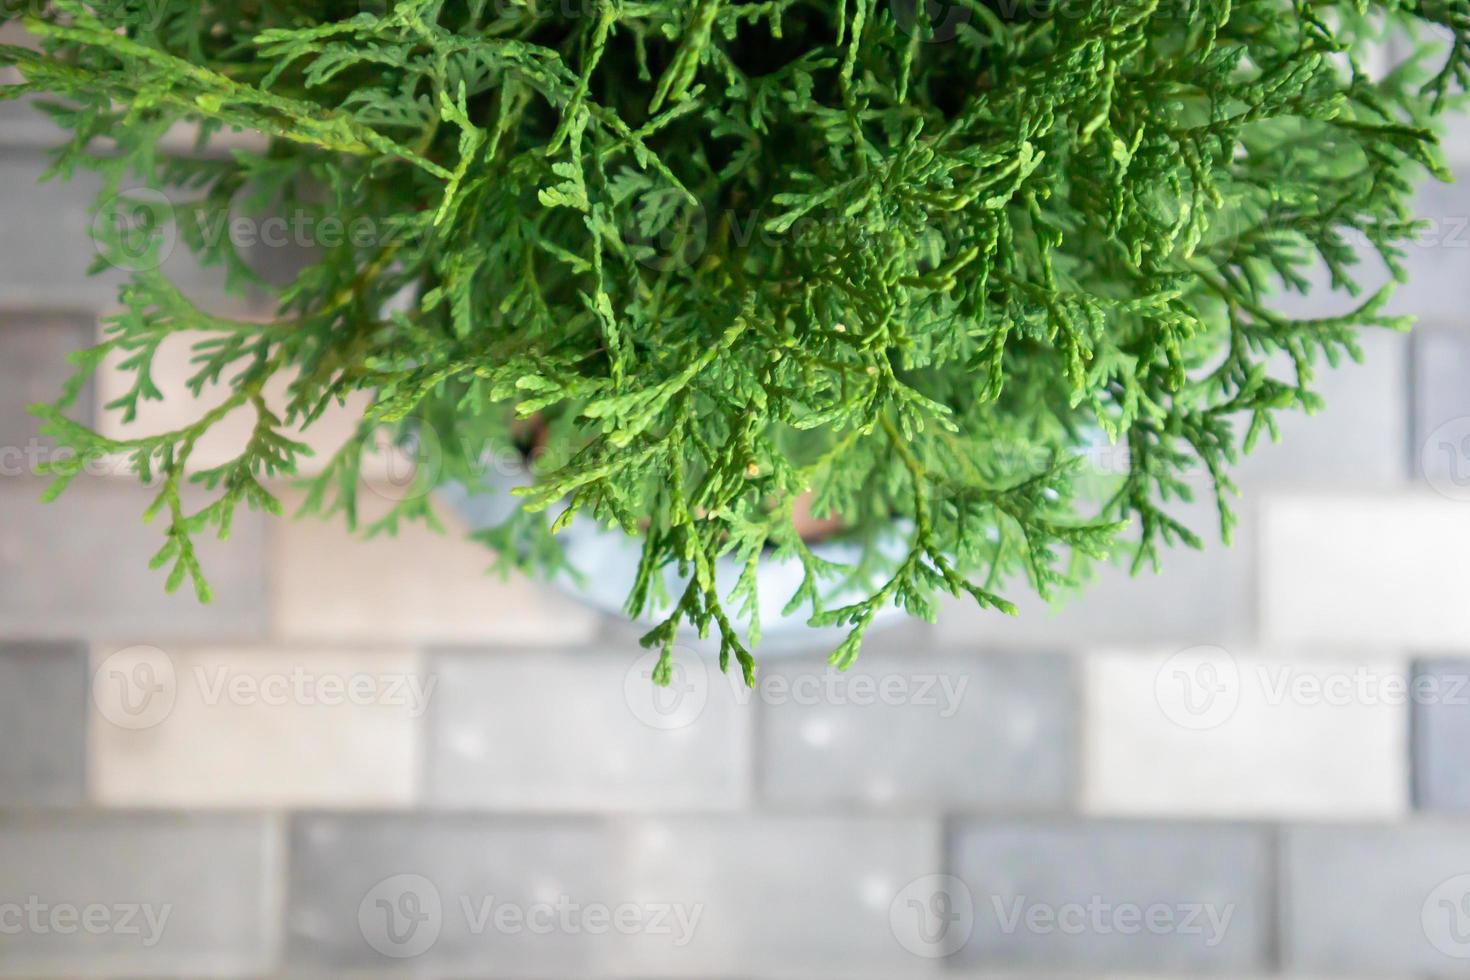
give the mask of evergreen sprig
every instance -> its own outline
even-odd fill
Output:
[[[564,562],[552,534],[579,511],[641,538],[643,559],[628,611],[671,610],[644,640],[662,648],[661,681],[680,625],[711,631],[753,681],[755,581],[767,556],[796,557],[806,572],[790,608],[850,631],[831,659],[851,665],[868,624],[888,604],[931,618],[941,592],[1013,613],[1001,591],[1019,575],[1044,596],[1079,579],[1090,561],[1123,549],[1146,564],[1164,543],[1200,541],[1170,510],[1203,471],[1229,537],[1230,466],[1285,410],[1318,406],[1310,384],[1320,362],[1357,357],[1360,328],[1405,326],[1376,293],[1347,315],[1300,321],[1273,311],[1271,289],[1307,290],[1313,261],[1350,293],[1359,252],[1374,251],[1400,279],[1413,181],[1425,168],[1444,179],[1430,120],[1470,82],[1470,6],[1463,0],[659,0],[395,0],[389,4],[227,0],[62,0],[37,4],[25,23],[42,47],[0,49],[26,80],[0,93],[56,96],[48,111],[73,134],[55,169],[100,171],[105,203],[135,184],[163,193],[178,238],[241,285],[259,282],[228,236],[210,233],[223,215],[282,213],[352,230],[315,243],[314,262],[281,291],[275,322],[235,322],[204,311],[141,261],[100,345],[75,356],[79,374],[56,405],[38,408],[49,432],[83,459],[111,452],[160,488],[152,510],[169,518],[159,564],[209,597],[193,537],[226,532],[238,505],[278,511],[268,480],[293,473],[307,448],[289,435],[358,391],[372,398],[356,434],[311,483],[305,510],[357,518],[361,460],[385,426],[408,446],[433,446],[439,465],[421,468],[422,492],[451,479],[477,488],[487,452],[523,439],[528,418],[545,428],[545,456],[515,515],[483,536],[507,560],[555,572]],[[141,402],[161,397],[150,370],[159,345],[181,330],[199,334],[191,391],[223,385],[229,396],[180,430],[132,439],[107,438],[64,416],[86,373],[117,357],[134,383],[110,408],[130,420]],[[851,568],[825,562],[793,529],[793,506],[806,492],[866,550]],[[235,410],[254,412],[253,434],[236,460],[200,473],[188,467],[195,445]],[[266,149],[170,156],[159,140],[178,121],[199,122],[201,148],[229,128],[264,133]],[[1371,78],[1362,58],[1387,32],[1431,33],[1438,53]],[[1104,439],[1127,447],[1127,470],[1100,482],[1080,461],[1086,447]],[[409,493],[372,531],[433,516],[423,493]],[[745,570],[732,594],[719,591],[714,565],[728,555]],[[101,254],[116,257],[131,229],[102,222]],[[210,493],[203,509],[187,511],[181,490],[192,481]],[[828,609],[836,584],[860,587],[861,600]],[[660,595],[666,567],[682,570],[683,592]],[[879,545],[897,527],[909,536],[897,557]],[[286,379],[287,403],[271,405],[266,384]],[[60,462],[52,495],[80,469]]]

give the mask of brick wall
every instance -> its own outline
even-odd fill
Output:
[[[1424,318],[1414,336],[1370,336],[1365,361],[1324,377],[1327,408],[1248,461],[1237,546],[1170,554],[1163,576],[1110,574],[1060,612],[1027,603],[1019,620],[948,607],[938,627],[904,626],[876,638],[851,674],[831,675],[819,653],[767,661],[756,693],[733,689],[695,655],[682,660],[672,695],[652,693],[632,631],[534,583],[483,578],[486,555],[451,532],[357,542],[335,525],[238,518],[233,540],[203,553],[219,597],[210,608],[174,595],[145,566],[159,533],[139,521],[147,491],[103,471],[46,507],[33,464],[48,453],[22,409],[60,385],[64,354],[89,340],[114,286],[85,276],[88,187],[37,183],[46,133],[13,106],[0,104],[0,762],[0,976],[882,977],[1012,975],[1463,977],[1470,974],[1470,290],[1470,195],[1462,186],[1426,188],[1422,206],[1443,224],[1412,256],[1416,275],[1398,305]],[[263,316],[259,302],[219,298],[217,278],[174,255],[168,267],[199,295]],[[109,395],[106,375],[78,410],[94,421]],[[182,406],[171,399],[143,422],[164,427]],[[1458,170],[1470,175],[1470,140],[1457,140]]]

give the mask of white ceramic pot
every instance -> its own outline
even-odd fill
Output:
[[[581,575],[559,574],[553,583],[557,588],[610,615],[627,617],[624,605],[635,581],[641,552],[641,540],[616,528],[606,528],[581,512],[558,534],[569,562]],[[782,611],[803,581],[803,567],[797,559],[767,556],[762,560],[757,588],[761,640],[756,655],[806,651],[835,646],[845,636],[846,629],[808,626],[809,607],[788,615]],[[472,493],[457,483],[439,489],[440,496],[474,531],[500,524],[510,515],[518,501],[509,492],[528,481],[490,472],[486,476],[486,492]],[[810,549],[822,559],[847,566],[857,562],[862,549],[854,543],[834,540],[815,543]],[[909,525],[898,522],[880,544],[880,550],[896,564],[907,553]],[[716,574],[721,595],[728,594],[740,577],[741,567],[729,556],[719,558]],[[836,588],[824,598],[824,608],[836,608],[864,597],[866,591]],[[665,570],[665,595],[679,596],[687,584],[672,567]],[[870,630],[904,618],[901,610],[889,606],[876,615]],[[666,616],[670,607],[666,605],[641,616],[641,622],[651,626]],[[692,635],[680,638],[686,645],[703,646]],[[733,619],[738,610],[728,609]]]

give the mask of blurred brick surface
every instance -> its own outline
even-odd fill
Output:
[[[1375,976],[1408,975],[1442,978],[1464,978],[1466,958],[1470,958],[1470,836],[1460,824],[1413,823],[1400,826],[1306,826],[1289,828],[1282,844],[1282,934],[1284,965],[1288,971],[1317,976]]]
[[[1442,488],[1458,498],[1470,495],[1470,331],[1457,328],[1435,328],[1426,326],[1416,331],[1414,365],[1414,431],[1412,443],[1415,475],[1437,488]]]
[[[95,684],[89,729],[91,797],[100,804],[117,807],[309,807],[332,808],[404,806],[414,801],[420,751],[419,721],[438,689],[412,651],[378,650],[245,649],[237,648],[150,650],[131,660],[106,645],[93,651]],[[164,686],[157,712],[131,717],[124,705],[141,703],[141,691],[129,689],[134,669],[146,663]]]
[[[942,964],[911,948],[915,937],[895,915],[905,913],[901,898],[910,883],[942,871],[940,824],[933,819],[755,815],[742,817],[684,818],[625,824],[620,849],[628,862],[636,902],[675,895],[704,906],[693,940],[681,947],[652,935],[634,935],[633,956],[616,971],[625,976],[869,977],[884,978],[933,975]]]
[[[1100,652],[1086,658],[1085,807],[1092,812],[1121,815],[1295,817],[1392,817],[1407,810],[1407,734],[1410,710],[1407,667],[1401,658],[1383,657],[1349,660],[1265,655],[1211,647],[1152,653]]]
[[[767,645],[756,692],[740,689],[682,650],[672,686],[654,690],[632,626],[609,622],[551,587],[483,575],[493,557],[455,526],[363,542],[335,523],[268,521],[242,510],[229,543],[199,540],[217,601],[206,608],[145,567],[163,532],[140,518],[152,495],[112,465],[43,507],[26,404],[53,399],[67,374],[64,355],[93,341],[122,275],[87,277],[95,177],[37,184],[58,131],[27,103],[0,104],[0,521],[0,976],[832,978],[1348,978],[1465,978],[1470,958],[1470,708],[1455,683],[1470,667],[1470,184],[1426,184],[1417,203],[1430,225],[1405,252],[1410,277],[1391,309],[1422,317],[1416,334],[1364,333],[1364,364],[1315,365],[1320,414],[1279,413],[1283,444],[1264,442],[1235,472],[1244,493],[1235,547],[1221,546],[1206,479],[1194,477],[1195,503],[1169,507],[1205,539],[1205,551],[1166,550],[1160,575],[1111,568],[1053,612],[1018,583],[1003,590],[1023,607],[1017,620],[950,601],[939,626],[877,633],[852,672],[828,671],[823,636],[787,660]],[[179,426],[211,402],[180,398],[192,338],[179,336],[160,351],[155,376],[168,395],[125,430],[98,410],[126,380],[109,364],[77,409],[119,437]],[[418,676],[426,702],[322,704],[319,689],[262,705],[275,679]],[[269,315],[262,296],[224,297],[221,274],[175,248],[164,268],[203,307],[241,319]],[[157,943],[121,929],[8,928],[27,902],[67,915],[169,914]],[[368,461],[367,520],[401,495],[414,460],[390,451]],[[360,399],[309,430],[315,473],[350,432]],[[1346,312],[1363,297],[1277,294],[1271,305],[1304,318]],[[241,412],[195,452],[199,467],[232,457],[250,420]],[[281,283],[304,257],[298,249],[251,247],[248,261]],[[1470,125],[1461,124],[1443,146],[1457,171],[1470,177]],[[1174,657],[1201,646],[1228,649],[1227,662]],[[1359,270],[1368,290],[1387,280],[1371,255]],[[168,148],[191,153],[189,126],[166,136]]]
[[[184,428],[229,398],[229,387],[219,384],[205,386],[196,398],[186,384],[198,366],[193,364],[194,345],[210,335],[183,331],[164,340],[154,358],[150,374],[164,398],[139,402],[135,419],[125,423],[119,411],[98,411],[97,425],[100,432],[114,439],[130,439]],[[333,402],[308,429],[293,426],[283,429],[284,435],[308,446],[313,454],[299,456],[299,475],[305,477],[321,473],[334,455],[355,432],[357,423],[371,399],[364,393],[356,393],[342,406]],[[214,425],[198,443],[190,459],[191,471],[213,468],[234,459],[244,450],[256,422],[253,409],[241,406]],[[109,357],[98,371],[99,406],[105,406],[126,393],[132,386],[134,375],[120,369],[121,354]],[[381,480],[400,476],[406,484],[413,476],[412,461],[379,453],[365,454],[362,475]],[[268,404],[283,419],[289,399],[286,391],[293,377],[282,374],[266,385],[265,394]]]
[[[1272,870],[1267,836],[1257,830],[1229,825],[991,823],[961,824],[952,845],[955,873],[968,888],[974,908],[974,935],[957,957],[968,967],[1000,970],[1024,967],[1038,971],[1077,969],[1191,974],[1264,971],[1269,965]]]
[[[1240,520],[1232,547],[1220,542],[1218,517],[1206,482],[1197,481],[1195,503],[1170,505],[1168,509],[1201,537],[1204,547],[1198,551],[1181,546],[1162,550],[1158,574],[1146,566],[1134,577],[1125,563],[1097,565],[1094,579],[1079,592],[1061,594],[1051,606],[1036,597],[1028,584],[1018,579],[999,591],[1020,609],[1015,618],[990,609],[978,609],[970,597],[943,599],[938,626],[943,644],[985,650],[1025,647],[1053,649],[1075,646],[1080,641],[1096,644],[1121,643],[1193,644],[1207,638],[1213,642],[1251,642],[1255,636],[1256,574],[1256,502],[1253,497],[1235,501]]]
[[[276,959],[280,897],[274,873],[280,849],[276,828],[268,817],[241,815],[195,817],[156,815],[0,816],[0,894],[5,897],[7,916],[0,975],[18,977],[183,976],[250,977],[272,972]]]
[[[287,962],[296,971],[338,975],[357,970],[395,974],[408,964],[414,973],[447,976],[590,976],[621,936],[566,932],[532,933],[526,925],[513,935],[497,925],[492,904],[488,918],[481,916],[487,902],[523,907],[534,903],[622,901],[612,830],[600,821],[494,820],[456,818],[304,816],[294,821],[291,834]]]
[[[0,807],[75,806],[83,801],[85,745],[86,650],[79,644],[0,643],[0,765]]]
[[[532,652],[488,649],[436,652],[429,666],[439,685],[429,712],[427,791],[429,803],[450,808],[600,810],[728,809],[749,803],[753,712],[732,696],[727,682],[714,671],[703,672],[697,689],[655,689],[650,676],[652,661],[641,648],[635,647]],[[671,709],[666,715],[658,710],[666,698]]]
[[[117,286],[127,278],[116,268],[92,277],[86,274],[99,252],[90,235],[94,217],[88,212],[102,185],[95,175],[80,170],[68,181],[53,178],[42,182],[48,166],[48,156],[42,149],[6,147],[0,142],[0,215],[4,215],[7,229],[25,229],[25,233],[0,236],[0,304],[9,309],[106,310],[116,305]],[[160,267],[189,297],[207,304],[210,309],[236,311],[250,309],[259,298],[225,297],[223,270],[202,267],[180,242]]]
[[[1070,804],[1076,776],[1075,748],[1079,737],[1076,691],[1069,658],[1043,653],[981,656],[967,651],[936,653],[921,647],[899,652],[912,632],[900,629],[894,637],[877,637],[852,669],[842,674],[814,656],[773,662],[763,673],[756,698],[763,712],[761,772],[762,798],[780,806],[849,805],[911,809],[917,806],[1019,810],[1059,810]]]
[[[35,473],[36,464],[48,458],[41,451],[53,442],[39,435],[39,420],[26,413],[30,404],[55,402],[72,373],[66,355],[93,344],[93,318],[84,314],[50,314],[17,312],[0,309],[0,479]],[[93,410],[90,384],[77,401],[72,417],[90,422]]]
[[[1369,330],[1359,337],[1364,356],[1360,363],[1343,356],[1336,368],[1318,356],[1311,386],[1323,399],[1326,405],[1314,415],[1295,410],[1275,413],[1280,439],[1277,443],[1263,433],[1253,452],[1243,458],[1234,476],[1246,495],[1253,498],[1274,487],[1300,487],[1380,489],[1400,486],[1406,481],[1409,431],[1408,400],[1410,336],[1383,330]],[[1294,383],[1295,370],[1288,358],[1277,358],[1270,375]]]
[[[410,960],[415,973],[462,977],[741,976],[891,976],[924,972],[927,964],[899,946],[888,923],[890,901],[907,880],[935,869],[939,856],[937,825],[922,821],[795,818],[719,818],[635,819],[321,816],[299,817],[292,830],[288,960],[298,971],[394,973]],[[629,909],[637,928],[613,928],[592,918],[596,907]]]
[[[1470,278],[1465,274],[1470,262],[1470,159],[1463,159],[1454,167],[1455,183],[1424,180],[1414,202],[1415,216],[1427,223],[1416,239],[1406,247],[1404,260],[1409,280],[1395,294],[1388,307],[1389,312],[1413,314],[1428,325],[1463,325],[1466,306],[1470,299]],[[1470,133],[1470,127],[1462,127],[1460,142],[1464,144],[1463,134]]]
[[[46,481],[27,478],[0,479],[0,618],[0,635],[31,637],[94,637],[165,640],[181,637],[246,638],[261,635],[266,623],[263,517],[242,507],[236,515],[230,540],[220,542],[207,533],[195,539],[200,560],[215,592],[213,604],[201,606],[188,584],[171,596],[165,592],[166,571],[149,571],[148,562],[163,542],[162,518],[145,525],[143,515],[155,494],[129,480],[78,477],[58,500],[48,505],[40,500]],[[196,510],[208,501],[194,492],[185,493],[186,508]]]
[[[1470,592],[1470,566],[1463,558],[1470,550],[1470,506],[1427,492],[1410,496],[1290,496],[1269,501],[1264,519],[1261,582],[1265,640],[1291,644],[1339,644],[1351,648],[1373,645],[1456,647],[1470,642],[1470,608],[1464,599]]]
[[[545,646],[589,641],[599,618],[584,605],[515,574],[506,581],[489,572],[494,556],[483,546],[467,539],[446,507],[437,511],[447,533],[439,534],[421,524],[404,524],[397,535],[368,539],[348,533],[340,516],[324,521],[315,518],[272,522],[273,547],[271,577],[273,618],[280,635],[294,641],[398,644],[408,642],[458,643],[483,642]],[[389,508],[390,501],[365,490],[361,498],[365,522]],[[288,511],[295,508],[293,495],[285,495]]]
[[[1415,802],[1421,809],[1470,814],[1470,659],[1435,658],[1415,664],[1414,742],[1413,751]]]

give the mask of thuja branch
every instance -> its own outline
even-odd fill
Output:
[[[367,403],[354,435],[309,486],[306,510],[357,520],[361,462],[381,428],[404,446],[433,444],[441,457],[418,490],[452,482],[483,492],[481,452],[538,431],[547,460],[505,524],[482,533],[505,561],[556,576],[567,570],[556,532],[578,518],[638,538],[642,555],[627,607],[657,620],[644,642],[664,650],[655,679],[666,682],[680,630],[718,634],[722,661],[754,680],[758,581],[770,562],[793,560],[802,572],[786,613],[847,630],[832,662],[850,666],[868,626],[889,605],[931,619],[947,595],[1010,613],[1015,588],[1052,596],[1108,555],[1157,562],[1163,544],[1203,542],[1174,511],[1202,472],[1229,536],[1234,464],[1285,411],[1316,408],[1315,373],[1359,352],[1360,331],[1404,326],[1383,312],[1384,291],[1342,316],[1295,320],[1276,312],[1276,292],[1309,289],[1308,264],[1322,263],[1333,289],[1353,293],[1360,251],[1375,252],[1400,276],[1416,179],[1446,176],[1433,131],[1470,79],[1470,15],[1459,0],[1081,0],[1008,11],[965,0],[934,22],[928,4],[600,0],[582,11],[541,4],[393,0],[381,14],[231,0],[55,0],[26,22],[41,48],[0,47],[25,80],[0,96],[42,93],[73,138],[54,161],[58,173],[97,169],[107,198],[140,183],[167,196],[184,245],[240,283],[257,278],[229,237],[201,233],[213,220],[278,213],[368,229],[367,236],[311,241],[313,260],[280,293],[276,321],[257,325],[214,315],[150,270],[134,273],[104,343],[77,356],[78,375],[41,416],[72,453],[120,453],[141,478],[161,480],[154,510],[170,515],[161,562],[208,594],[191,537],[206,528],[225,533],[237,504],[275,509],[271,483],[296,471],[306,448],[289,435],[356,392]],[[222,405],[159,437],[105,438],[63,414],[105,357],[117,355],[132,383],[110,408],[126,421],[161,393],[151,371],[165,338],[198,332],[191,393],[222,386]],[[248,448],[225,466],[191,473],[194,446],[233,410],[255,413]],[[1363,70],[1384,29],[1441,38],[1431,55],[1376,79]],[[178,123],[198,124],[203,148],[231,128],[261,132],[268,146],[204,156],[170,154],[161,140]],[[841,565],[798,535],[793,516],[806,493],[861,557]],[[369,525],[370,534],[433,515],[418,496]],[[1128,467],[1099,473],[1083,456],[1101,442],[1127,454]],[[720,568],[739,570],[735,588],[720,593]],[[78,469],[57,465],[54,494]],[[263,395],[284,385],[284,407]]]

